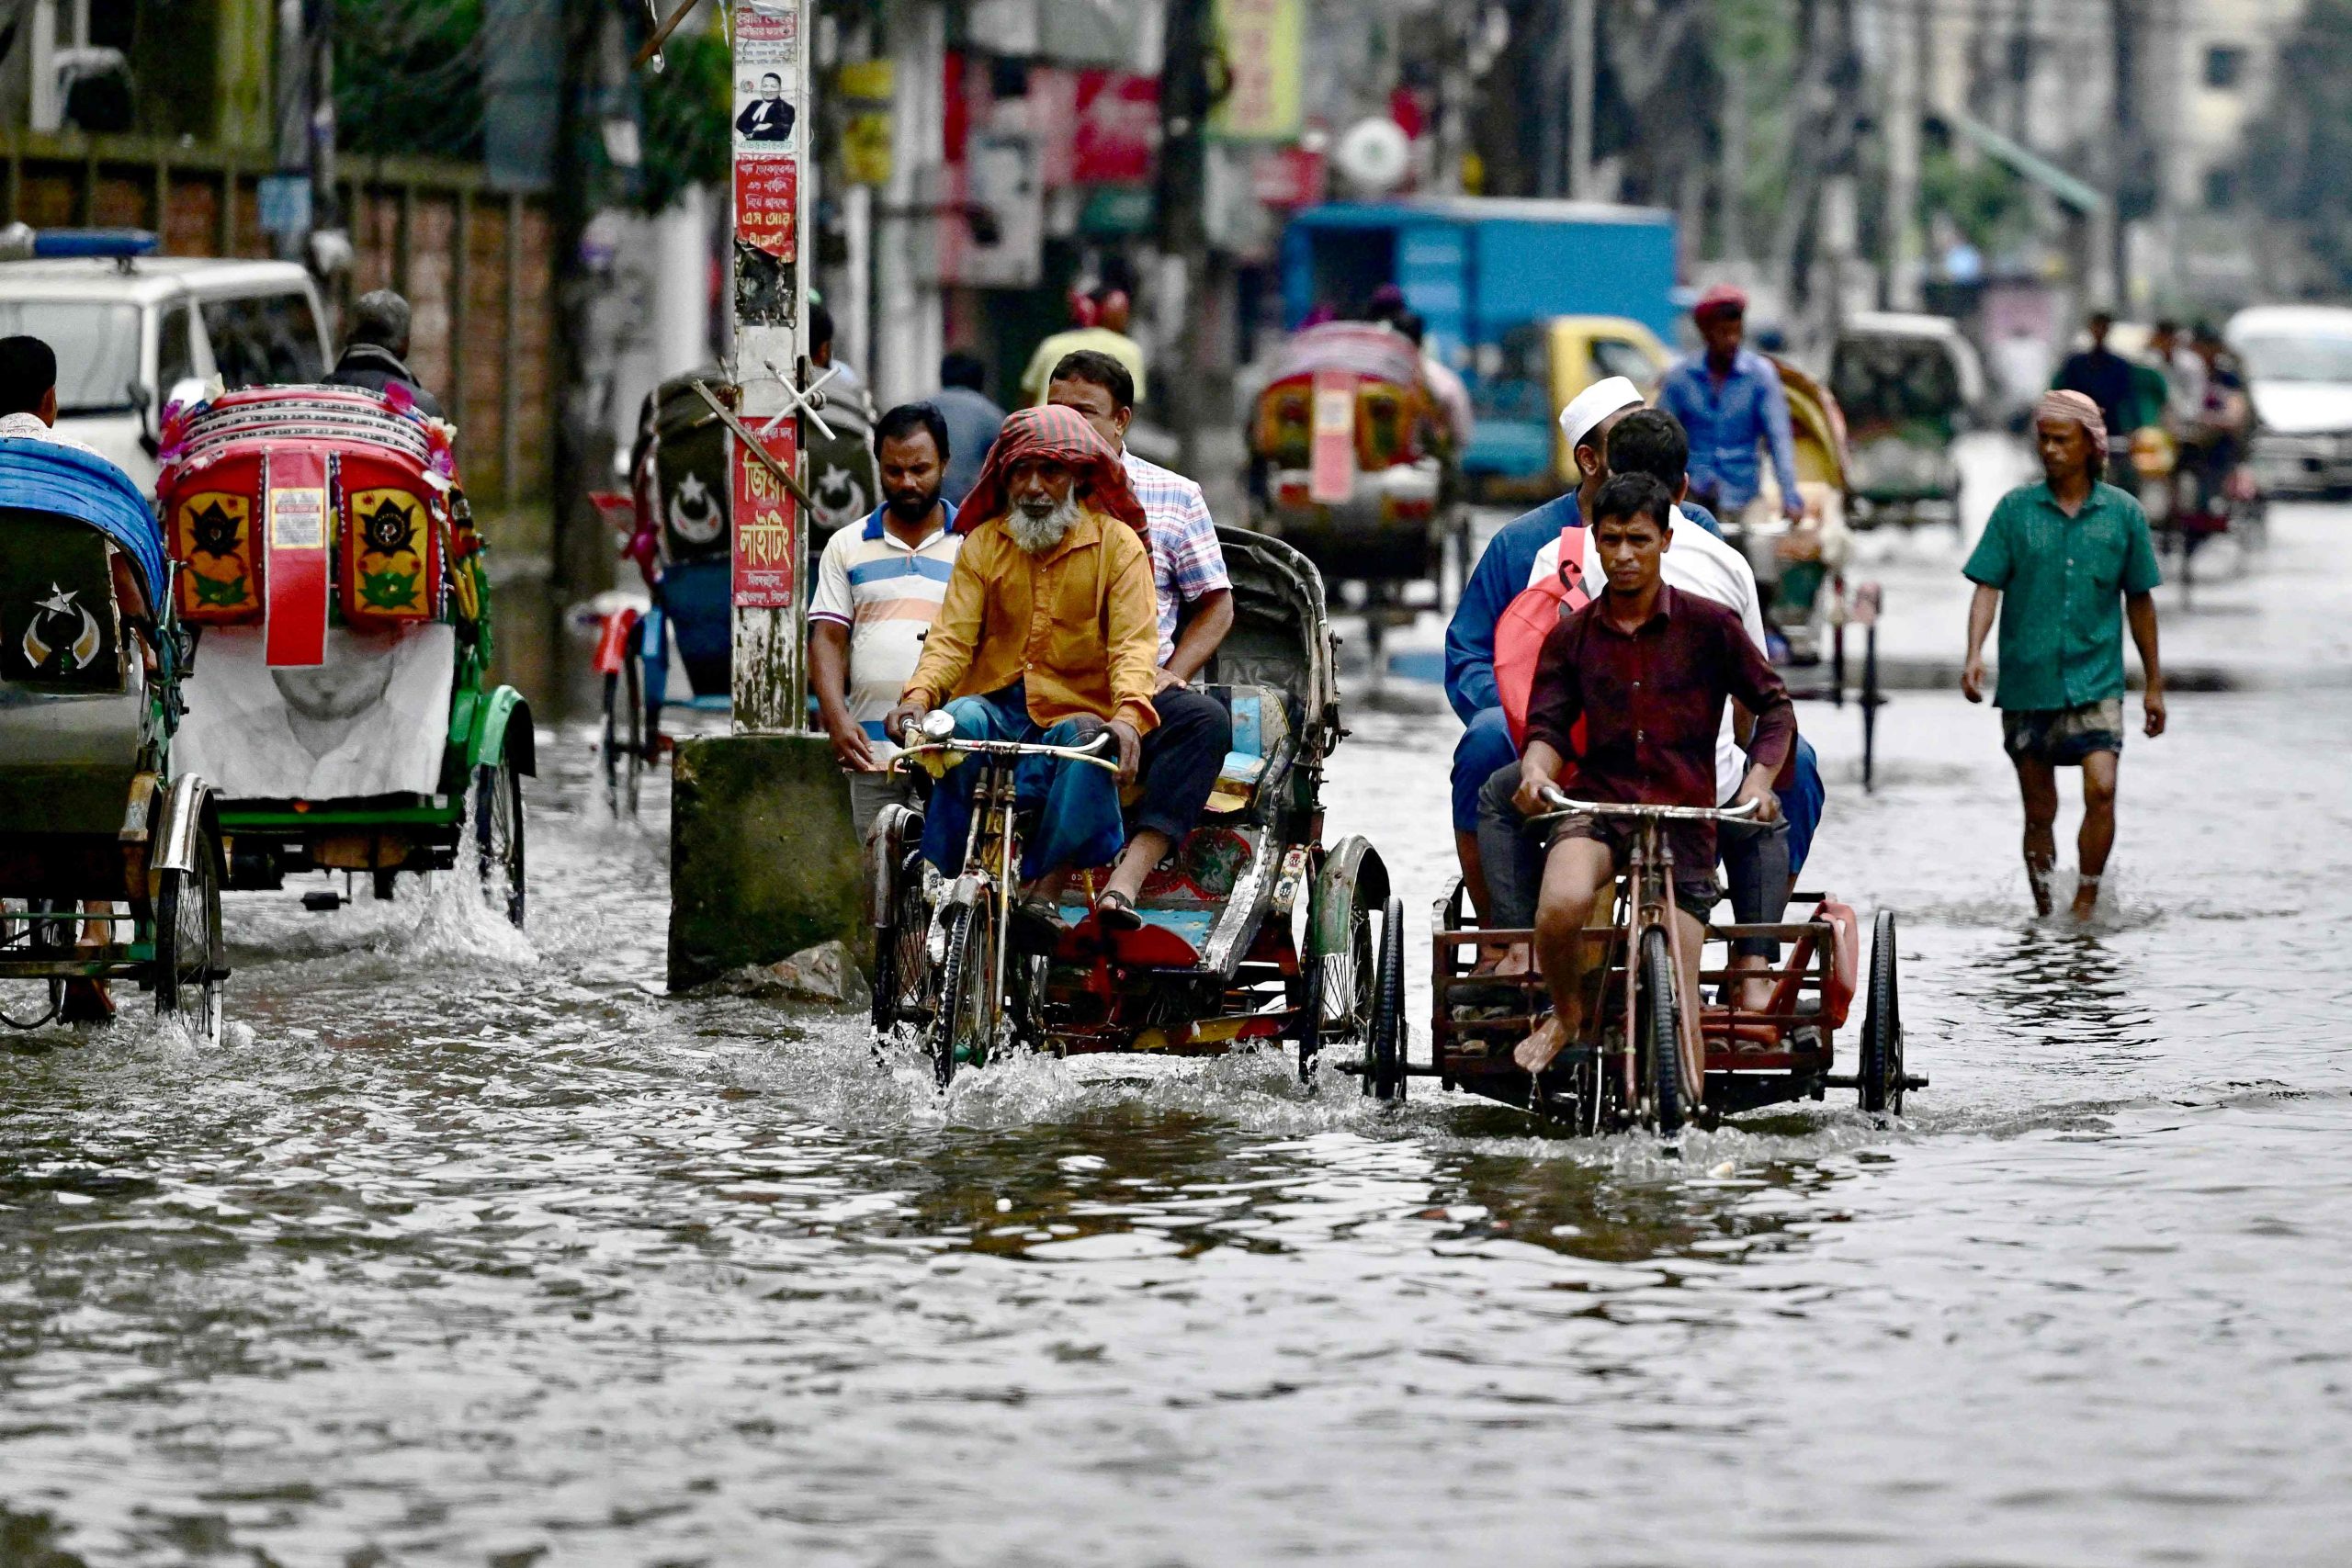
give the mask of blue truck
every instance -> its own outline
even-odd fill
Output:
[[[1557,494],[1573,480],[1573,467],[1557,438],[1556,412],[1582,388],[1607,375],[1627,374],[1647,390],[1662,369],[1675,324],[1678,243],[1673,216],[1663,210],[1551,199],[1438,197],[1391,202],[1325,204],[1295,214],[1283,239],[1281,271],[1285,327],[1295,331],[1319,307],[1359,315],[1384,285],[1395,285],[1427,325],[1427,348],[1467,382],[1477,421],[1460,464],[1470,493],[1492,500]]]

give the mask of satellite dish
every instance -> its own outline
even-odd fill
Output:
[[[1336,167],[1347,181],[1364,191],[1382,194],[1395,189],[1403,182],[1410,167],[1410,141],[1403,129],[1389,118],[1366,118],[1349,128],[1339,139],[1332,157]]]

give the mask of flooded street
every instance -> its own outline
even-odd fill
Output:
[[[1211,1063],[1018,1061],[962,1077],[944,1104],[911,1055],[876,1065],[862,1023],[753,995],[665,996],[666,786],[622,824],[597,799],[586,718],[545,734],[531,805],[532,925],[519,937],[452,886],[309,916],[288,893],[231,897],[232,1037],[202,1050],[144,1017],[104,1037],[19,1036],[0,1061],[0,1561],[53,1563],[1225,1563],[1283,1561],[2056,1564],[2336,1562],[2352,1519],[2352,1056],[2342,1048],[2352,822],[2341,758],[2352,711],[2341,509],[2278,507],[2261,570],[2164,608],[2168,655],[2261,678],[2173,697],[2171,734],[2127,745],[2111,918],[2092,931],[2030,919],[1996,717],[1949,691],[1899,691],[1881,719],[1877,793],[1861,792],[1856,713],[1804,708],[1833,795],[1805,885],[1901,914],[1910,1059],[1934,1084],[1883,1126],[1841,1097],[1683,1140],[1543,1138],[1527,1119],[1421,1081],[1393,1113],[1335,1072],[1305,1088],[1280,1053]],[[1372,835],[1408,894],[1416,951],[1453,862],[1442,802],[1455,726],[1431,691],[1396,682],[1333,759],[1329,832]],[[1949,537],[1894,542],[1889,615],[1957,663],[1962,598]],[[1414,1053],[1426,1054],[1426,973],[1414,976]]]

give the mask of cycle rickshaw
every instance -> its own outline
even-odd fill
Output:
[[[1263,528],[1306,556],[1330,578],[1363,581],[1371,666],[1377,679],[1385,628],[1414,618],[1403,594],[1407,584],[1441,581],[1445,550],[1453,547],[1466,579],[1469,564],[1469,514],[1461,496],[1460,463],[1435,400],[1423,381],[1418,351],[1407,336],[1380,322],[1333,321],[1300,330],[1281,345],[1270,382],[1257,397],[1249,428],[1253,496]]]
[[[1928,1081],[1906,1069],[1894,911],[1877,913],[1864,982],[1858,917],[1850,908],[1818,893],[1793,895],[1804,916],[1775,924],[1708,924],[1706,947],[1758,937],[1789,944],[1763,1009],[1746,1009],[1728,995],[1728,983],[1756,975],[1701,962],[1701,988],[1726,985],[1728,1005],[1687,1006],[1679,977],[1681,932],[1671,913],[1672,856],[1667,824],[1675,821],[1737,821],[1741,811],[1577,802],[1555,790],[1546,796],[1555,808],[1631,820],[1636,834],[1628,874],[1621,878],[1610,923],[1587,927],[1585,942],[1599,954],[1587,972],[1588,1039],[1572,1043],[1535,1078],[1517,1065],[1512,1052],[1550,1010],[1531,931],[1482,928],[1469,912],[1458,880],[1433,913],[1432,1062],[1405,1071],[1532,1111],[1588,1135],[1643,1124],[1668,1134],[1684,1124],[1801,1100],[1821,1100],[1830,1088],[1855,1089],[1863,1111],[1900,1112],[1905,1092]],[[1837,1073],[1837,1040],[1859,995],[1865,1008],[1853,1072]],[[1479,953],[1523,960],[1516,975],[1478,971]]]
[[[287,875],[326,871],[369,877],[377,897],[390,898],[397,875],[463,868],[480,875],[492,900],[518,927],[525,919],[526,882],[521,778],[536,773],[530,709],[517,691],[492,680],[492,642],[482,547],[456,473],[447,425],[423,417],[400,395],[316,385],[228,392],[166,416],[158,504],[177,570],[177,612],[203,630],[204,657],[192,680],[175,765],[199,771],[218,791],[230,888],[278,889]],[[305,908],[332,910],[345,896],[327,888],[304,894]]]
[[[1023,759],[1052,749],[919,736],[900,761],[937,772],[956,760],[980,759],[971,838],[957,875],[938,875],[921,858],[921,813],[888,807],[868,839],[876,951],[873,1015],[878,1034],[911,1030],[946,1083],[959,1066],[985,1062],[1010,1041],[1062,1055],[1111,1052],[1211,1055],[1280,1038],[1295,1043],[1303,1075],[1327,1043],[1348,1042],[1391,1064],[1402,1058],[1404,945],[1401,907],[1379,853],[1361,836],[1323,844],[1322,768],[1343,732],[1322,580],[1310,561],[1280,540],[1220,527],[1237,616],[1202,685],[1231,710],[1235,737],[1204,818],[1145,883],[1138,931],[1107,932],[1090,912],[1104,868],[1075,877],[1059,911],[1069,929],[1051,953],[1019,951],[1010,939],[1013,871],[1023,827],[1014,805],[1013,775]]]
[[[153,992],[159,1013],[184,1019],[201,1038],[218,1037],[226,966],[220,924],[224,840],[211,788],[198,773],[175,767],[175,741],[194,639],[175,618],[171,573],[152,509],[114,465],[58,444],[0,441],[0,982],[6,982],[0,1021],[32,1029],[59,1018],[69,983],[127,980]]]

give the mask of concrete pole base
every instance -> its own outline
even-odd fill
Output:
[[[826,737],[820,735],[744,735],[681,740],[676,749],[672,821],[672,902],[668,953],[668,984],[673,992],[690,988],[749,965],[768,965],[828,939],[843,941],[861,964],[870,964],[871,935],[865,908],[861,844],[852,824],[847,787]]]

